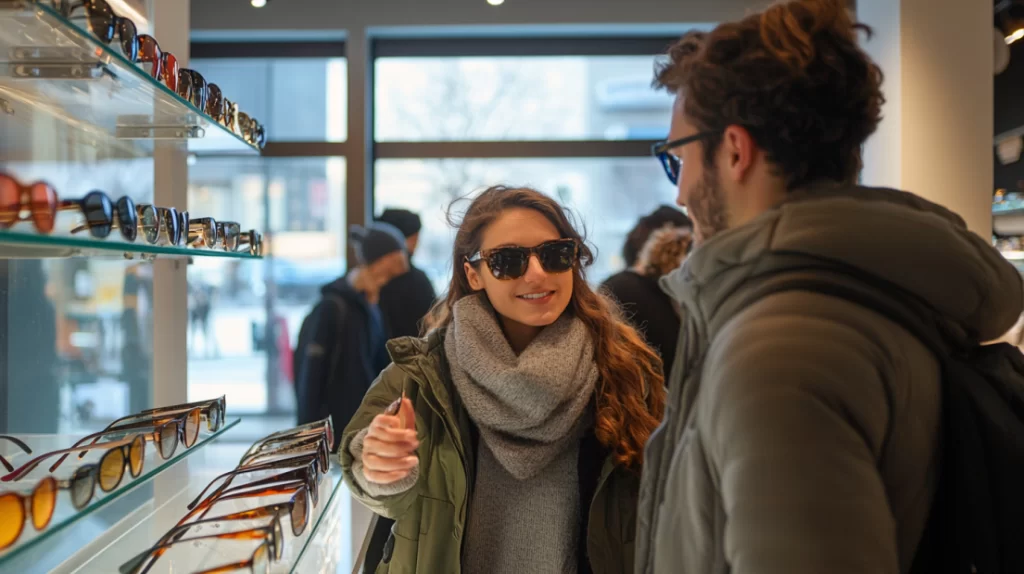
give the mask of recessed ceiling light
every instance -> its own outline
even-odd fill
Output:
[[[489,4],[493,6],[498,6],[503,4],[505,0],[487,0],[488,4]]]
[[[251,0],[251,5],[256,8],[261,8],[267,5],[267,0]]]

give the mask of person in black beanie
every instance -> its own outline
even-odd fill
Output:
[[[436,295],[432,285],[426,274],[410,262],[409,271],[390,282],[380,291],[380,307],[388,339],[406,336],[419,336],[421,323],[435,301]],[[377,221],[394,225],[404,236],[408,254],[411,261],[418,245],[421,222],[419,215],[405,209],[385,209]]]
[[[378,306],[381,288],[408,270],[405,237],[393,226],[378,222],[365,227],[353,225],[350,229],[350,243],[353,247],[358,265],[347,274],[322,288],[322,298],[303,322],[295,355],[298,422],[304,424],[332,416],[335,428],[343,428],[358,408],[366,391],[378,375],[390,362],[385,345],[387,338]]]

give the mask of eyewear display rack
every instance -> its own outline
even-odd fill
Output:
[[[161,153],[259,154],[259,149],[203,112],[121,55],[115,42],[108,46],[92,34],[83,21],[65,19],[50,1],[0,0],[0,162],[47,162],[56,165],[71,157],[95,161],[158,157]],[[215,434],[203,430],[197,443],[165,460],[148,444],[142,473],[136,478],[127,475],[112,492],[98,492],[83,509],[73,510],[67,491],[58,492],[55,514],[46,528],[37,533],[29,521],[17,543],[0,553],[0,573],[117,573],[128,560],[150,547],[188,511],[187,504],[217,476],[233,467],[236,450],[219,441],[240,422],[230,418]],[[27,222],[0,231],[0,281],[8,281],[8,260],[80,257],[142,260],[211,257],[259,259],[248,252],[236,252],[124,241],[114,233],[102,241],[86,234],[70,234],[68,225],[60,225],[50,234],[40,234]],[[286,529],[281,559],[270,563],[270,572],[335,572],[341,529],[341,481],[339,469],[332,469],[320,480],[318,505],[310,510],[308,526],[298,538]],[[215,539],[177,545],[155,562],[149,572],[195,572],[242,560],[252,552],[253,541]],[[36,454],[73,445],[78,436],[30,435],[23,437]],[[280,496],[223,503],[208,518],[280,501]],[[0,490],[28,491],[49,466],[47,462],[18,482],[0,484]],[[33,457],[0,444],[0,452],[16,467]],[[0,349],[13,334],[4,310],[0,315]],[[195,528],[197,537],[233,527],[205,524]],[[65,479],[77,465],[72,456],[54,474]],[[17,303],[7,298],[5,285],[0,285],[0,310]],[[0,368],[0,387],[24,382],[7,380],[7,370]]]

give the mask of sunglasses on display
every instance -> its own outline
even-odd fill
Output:
[[[28,494],[24,494],[12,492],[0,492],[0,551],[7,549],[19,539],[24,530],[25,523],[30,520],[36,531],[42,531],[48,526],[53,516],[55,507],[58,487],[57,482],[53,477],[46,477]]]
[[[193,574],[216,574],[241,570],[248,570],[254,574],[268,574],[271,561],[279,561],[282,555],[284,539],[283,532],[279,517],[275,517],[268,525],[239,531],[222,533],[165,541],[151,548],[141,555],[121,566],[119,570],[123,574],[145,574],[167,550],[179,543],[196,542],[207,540],[257,540],[261,541],[249,559],[200,571]]]
[[[577,242],[573,239],[561,239],[547,242],[534,247],[527,247],[511,246],[482,251],[474,257],[465,259],[469,264],[476,266],[482,261],[486,262],[493,277],[500,280],[513,280],[522,277],[527,271],[531,257],[536,255],[544,271],[555,274],[568,272],[575,266],[579,259],[579,251]]]
[[[675,140],[659,142],[652,146],[652,154],[658,158],[670,182],[674,185],[678,185],[678,181],[681,169],[681,160],[670,151],[675,148],[708,138],[716,132],[701,132],[693,135]]]
[[[225,99],[222,91],[217,84],[209,83],[207,86],[207,95],[205,109],[206,113],[217,122],[221,122],[226,113]]]
[[[297,454],[317,454],[321,472],[329,468],[330,460],[330,446],[327,442],[325,436],[296,439],[290,441],[272,445],[268,444],[258,451],[249,453],[240,460],[239,467],[247,467],[257,463],[262,463],[271,458]]]
[[[69,450],[73,450],[85,444],[95,444],[102,438],[112,435],[139,434],[156,446],[158,452],[162,459],[167,460],[172,457],[180,443],[184,445],[186,449],[192,447],[198,438],[200,424],[199,409],[193,409],[192,411],[180,414],[172,418],[139,422],[113,429],[104,430],[79,439]],[[50,473],[54,472],[69,455],[64,453],[49,469]],[[140,432],[140,429],[155,429],[151,432]],[[81,452],[78,457],[81,458],[87,453]]]
[[[282,473],[236,486],[234,490],[283,482],[302,481],[308,484],[313,492],[326,470],[321,464],[319,456],[311,454],[246,466],[237,468],[216,477],[186,506],[190,510],[200,508],[206,503],[223,497],[224,493],[232,490],[230,486],[235,478],[243,475],[275,470],[293,469]],[[218,486],[214,487],[219,481],[224,481]],[[316,494],[312,494],[315,500],[318,501]],[[208,491],[212,493],[207,496]]]
[[[77,210],[81,212],[85,220],[83,224],[71,229],[72,234],[88,230],[93,237],[99,239],[106,239],[114,228],[119,229],[122,236],[127,241],[134,242],[138,234],[139,218],[137,209],[133,201],[127,197],[121,197],[115,204],[103,191],[92,191],[80,199],[64,200],[60,201],[60,211]]]
[[[50,233],[54,228],[58,202],[57,194],[53,187],[43,181],[37,181],[26,186],[12,176],[0,173],[0,228],[8,228],[19,222],[31,220],[37,231],[41,233]],[[26,211],[28,216],[22,216]]]
[[[97,464],[90,463],[77,467],[69,480],[56,480],[57,488],[70,490],[73,507],[79,510],[85,507],[93,498],[97,484],[105,492],[111,492],[119,486],[123,478],[125,467],[133,478],[140,476],[144,468],[145,454],[145,438],[141,435],[136,435],[119,441],[87,446],[86,449],[107,449]],[[36,458],[12,473],[0,479],[6,482],[19,480],[50,456],[73,452],[76,448],[48,453]]]
[[[139,61],[140,47],[140,41],[136,26],[131,20],[116,15],[108,3],[104,0],[60,0],[59,10],[64,17],[71,19],[77,9],[83,9],[89,31],[102,42],[108,45],[112,43],[115,38],[119,39],[122,52],[127,59],[134,63]]]
[[[273,486],[262,486],[269,481],[264,480],[227,489],[221,492],[215,492],[185,515],[177,524],[176,529],[203,519],[216,506],[221,503],[274,496],[287,495],[291,497],[307,497],[313,508],[317,507],[319,500],[318,486],[308,478],[300,479],[281,482],[268,482]],[[170,537],[165,536],[164,541],[174,536],[182,536],[177,534]]]
[[[178,75],[178,81],[177,92],[179,96],[188,101],[195,107],[203,112],[207,112],[207,107],[209,95],[209,87],[205,78],[202,74],[192,69],[186,68],[180,68]]]
[[[16,446],[23,452],[30,455],[32,452],[30,447],[25,443],[16,437],[8,435],[0,435],[0,440],[4,440],[12,443]],[[13,472],[15,469],[7,459],[0,454],[0,462],[8,472]]]
[[[237,246],[239,247],[246,248],[251,255],[258,256],[262,254],[263,250],[263,238],[261,234],[255,230],[250,230],[240,234]]]
[[[217,432],[224,423],[226,410],[226,397],[223,395],[217,398],[194,402],[142,410],[138,413],[120,418],[109,424],[104,430],[121,428],[130,423],[189,412],[199,408],[201,419],[207,421],[207,429],[211,432]]]
[[[328,444],[333,447],[335,437],[332,417],[330,416],[323,419],[288,429],[270,434],[256,442],[246,451],[246,456],[261,449],[264,444],[276,442],[289,441],[302,437],[316,436],[322,433],[326,434]]]
[[[216,219],[209,217],[190,219],[187,243],[190,246],[198,248],[215,248],[219,238]]]
[[[220,242],[220,247],[226,251],[236,251],[239,243],[239,237],[241,233],[241,228],[239,223],[233,222],[217,222],[217,232]]]

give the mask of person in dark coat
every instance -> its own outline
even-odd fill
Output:
[[[660,287],[659,279],[681,266],[693,242],[692,234],[688,228],[668,225],[651,233],[633,268],[613,276],[602,285],[619,304],[627,321],[643,335],[647,343],[661,355],[665,375],[670,374],[674,360],[681,322],[677,305]]]
[[[431,308],[436,298],[434,289],[427,275],[412,264],[411,260],[416,250],[422,225],[419,215],[403,209],[386,209],[377,220],[394,226],[404,235],[408,254],[410,259],[409,271],[390,282],[380,291],[380,307],[388,339],[406,336],[420,336],[420,324]]]
[[[602,283],[603,291],[618,302],[627,320],[644,335],[647,343],[661,355],[666,378],[671,372],[680,325],[679,316],[672,305],[671,300],[659,287],[658,278],[672,269],[664,269],[666,257],[662,250],[677,249],[682,236],[665,234],[660,247],[650,246],[652,250],[647,254],[663,262],[656,267],[647,262],[638,262],[641,253],[648,244],[653,232],[667,227],[687,231],[692,230],[692,221],[678,209],[665,205],[640,219],[628,235],[622,253],[627,265],[626,269],[611,276]],[[684,252],[680,257],[677,267],[685,256]],[[687,250],[691,242],[687,239]]]
[[[332,416],[335,428],[343,428],[357,410],[366,391],[377,376],[390,362],[385,345],[387,339],[378,304],[381,287],[409,270],[404,237],[394,226],[383,223],[374,223],[367,227],[351,226],[350,241],[354,248],[358,265],[347,274],[322,288],[322,298],[307,318],[300,333],[295,361],[302,361],[296,383],[298,398],[298,423],[303,424]]]

